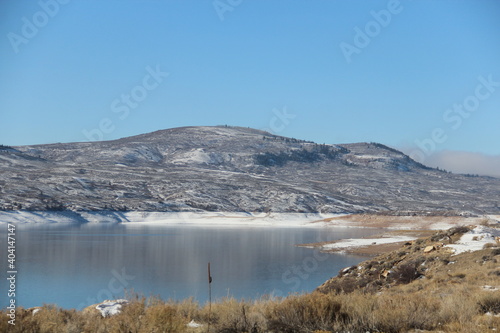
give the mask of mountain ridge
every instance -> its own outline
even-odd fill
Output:
[[[323,144],[280,136],[256,129],[228,126],[190,126],[162,130],[109,141],[60,143],[11,147],[0,150],[0,210],[78,210],[199,211],[248,211],[350,213],[409,211],[417,212],[442,211],[485,213],[498,213],[500,202],[500,179],[489,177],[470,177],[452,174],[424,166],[396,149],[377,143]]]

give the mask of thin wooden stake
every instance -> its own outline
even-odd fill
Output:
[[[210,261],[208,264],[208,275],[209,293],[209,310],[208,321],[207,332],[211,331],[210,330],[211,312],[211,288],[212,278],[210,270]]]

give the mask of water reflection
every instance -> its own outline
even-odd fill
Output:
[[[213,299],[231,295],[238,298],[254,298],[274,292],[283,293],[310,291],[338,272],[341,268],[355,264],[365,258],[359,256],[331,255],[321,257],[312,250],[294,247],[296,244],[370,235],[379,232],[373,229],[274,228],[170,226],[160,225],[135,225],[82,225],[18,227],[17,236],[18,292],[17,303],[26,307],[36,306],[45,303],[54,303],[65,308],[82,307],[107,298],[123,296],[123,289],[133,290],[146,295],[160,295],[163,299],[193,297],[202,303],[207,300],[207,264],[210,260],[213,279],[212,290]],[[0,259],[2,267],[6,267],[6,255]],[[2,237],[1,249],[6,248],[5,237]],[[5,298],[1,298],[1,307],[7,306]]]

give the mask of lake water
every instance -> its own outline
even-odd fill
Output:
[[[133,291],[145,296],[158,295],[165,299],[181,299],[192,297],[202,303],[208,300],[207,262],[211,262],[213,300],[230,295],[239,298],[254,299],[264,295],[284,296],[290,293],[311,291],[345,267],[361,262],[365,257],[338,254],[325,254],[312,249],[294,247],[298,244],[372,235],[381,231],[372,229],[338,228],[258,227],[182,226],[176,225],[74,225],[18,226],[16,232],[17,293],[17,304],[26,307],[38,306],[44,304],[56,304],[64,308],[82,308],[106,299],[124,297],[124,290]],[[6,227],[4,223],[0,236],[2,277],[0,305],[3,309],[8,304],[6,280],[7,262]]]

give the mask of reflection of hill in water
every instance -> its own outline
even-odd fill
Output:
[[[284,293],[299,291],[311,291],[342,268],[359,262],[363,257],[321,254],[322,261],[313,267],[309,261],[314,257],[314,250],[295,247],[294,244],[349,237],[360,237],[378,232],[372,229],[274,228],[252,228],[134,225],[92,225],[68,226],[38,226],[18,228],[18,240],[19,284],[18,304],[28,307],[51,303],[66,308],[87,306],[110,298],[123,297],[123,288],[147,295],[159,295],[164,299],[172,298],[181,299],[193,296],[202,303],[207,300],[207,262],[211,262],[214,300],[231,294],[238,298],[257,298],[263,294],[280,291]],[[287,280],[282,279],[285,272]]]

